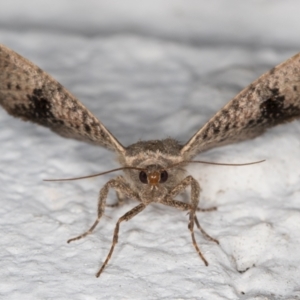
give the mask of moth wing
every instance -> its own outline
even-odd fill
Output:
[[[72,138],[104,147],[114,151],[123,152],[126,150],[117,140],[93,114],[68,91],[60,84],[50,76],[35,65],[15,52],[0,44],[0,103],[8,113],[15,117],[19,117],[25,121],[30,121],[49,128],[63,137]]]
[[[223,145],[235,142],[253,138],[261,134],[267,129],[281,123],[289,122],[296,118],[300,117],[300,52],[296,55],[267,72],[243,90],[209,120],[182,148],[181,153],[186,159],[190,158],[206,150]]]

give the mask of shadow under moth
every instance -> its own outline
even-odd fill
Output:
[[[63,137],[72,138],[104,147],[116,152],[121,168],[99,174],[122,170],[123,175],[110,180],[102,187],[99,194],[96,220],[88,231],[67,241],[69,242],[80,239],[93,232],[104,213],[109,189],[113,189],[117,192],[118,202],[113,206],[117,206],[122,203],[124,199],[130,198],[138,201],[137,205],[118,219],[115,228],[111,248],[102,266],[97,273],[97,278],[101,274],[111,257],[118,240],[120,222],[129,220],[142,211],[152,202],[159,203],[189,212],[189,228],[195,249],[205,264],[208,265],[196,242],[194,234],[194,225],[198,227],[205,237],[217,243],[218,241],[209,236],[200,226],[195,211],[211,211],[217,208],[202,209],[198,208],[200,189],[199,183],[191,176],[186,176],[185,167],[190,163],[195,156],[204,151],[219,146],[256,137],[264,132],[268,128],[278,124],[290,121],[300,116],[300,53],[287,60],[263,75],[243,90],[218,112],[183,145],[171,138],[160,140],[140,141],[125,148],[93,114],[59,83],[46,73],[26,59],[4,46],[0,44],[0,103],[5,110],[13,116],[45,126]],[[182,202],[175,199],[177,195],[185,191],[189,186],[192,190],[189,203]]]

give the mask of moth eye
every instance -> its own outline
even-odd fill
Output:
[[[160,183],[162,183],[166,182],[168,178],[168,174],[167,171],[163,171],[162,173],[161,171],[160,178]]]
[[[139,174],[139,178],[142,183],[147,184],[148,182],[147,178],[147,174],[143,171],[142,170]]]

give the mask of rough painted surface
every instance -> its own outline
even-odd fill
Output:
[[[197,233],[196,238],[210,265],[206,268],[193,249],[187,227],[188,219],[185,213],[160,205],[150,206],[136,218],[123,224],[115,254],[105,273],[98,280],[94,276],[109,249],[116,220],[133,206],[133,201],[120,208],[108,209],[95,234],[81,241],[67,245],[67,239],[81,233],[90,226],[95,217],[98,190],[111,176],[77,182],[63,183],[44,183],[42,179],[90,174],[117,166],[111,153],[103,149],[60,138],[47,130],[12,118],[0,111],[1,128],[0,133],[1,148],[0,193],[1,197],[0,220],[1,232],[0,251],[2,271],[0,275],[0,293],[3,298],[21,299],[142,299],[173,298],[217,299],[296,299],[299,294],[299,256],[300,246],[299,223],[300,175],[299,170],[300,126],[298,121],[273,129],[264,135],[251,141],[220,148],[202,155],[200,159],[227,162],[245,162],[266,158],[266,163],[245,167],[223,167],[194,165],[189,168],[192,175],[198,179],[202,189],[200,203],[202,207],[218,206],[218,212],[198,213],[199,221],[205,230],[220,241],[220,247]],[[116,136],[126,146],[138,140],[172,137],[184,142],[218,110],[243,88],[260,75],[299,51],[292,36],[288,45],[288,30],[285,35],[285,49],[281,48],[282,42],[274,43],[271,48],[258,45],[255,50],[233,45],[227,48],[202,44],[197,46],[132,35],[97,37],[90,40],[46,33],[19,34],[13,31],[0,31],[1,42],[21,53],[54,76],[85,104]],[[112,192],[109,196],[110,203],[115,203],[115,196]]]

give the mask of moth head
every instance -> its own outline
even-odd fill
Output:
[[[135,191],[143,202],[158,202],[168,194],[182,179],[185,172],[184,169],[177,166],[173,168],[169,168],[169,166],[164,165],[157,163],[146,165],[141,168],[140,166],[136,169],[124,169],[125,176],[124,177],[127,183],[130,185],[131,189]]]
[[[180,153],[181,146],[178,142],[172,139],[166,139],[164,140],[141,141],[127,147],[125,156],[119,160],[122,165],[127,167],[138,168],[136,169],[125,169],[125,179],[130,186],[140,197],[144,201],[158,201],[162,198],[182,180],[185,172],[183,165],[177,164],[182,161]]]
[[[146,184],[150,184],[148,185],[155,187],[159,185],[157,184],[162,184],[166,182],[168,179],[168,172],[159,166],[157,165],[151,165],[146,168],[146,169],[139,172],[139,179],[141,183]]]

